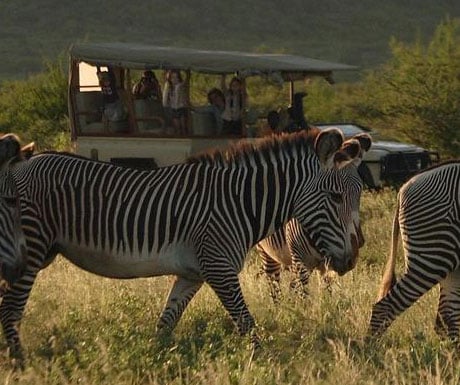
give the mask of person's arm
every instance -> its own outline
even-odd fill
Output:
[[[162,100],[164,108],[165,107],[170,107],[169,94],[169,89],[170,85],[168,81],[166,81],[163,90],[163,95]]]
[[[241,91],[242,103],[242,107],[243,111],[247,109],[248,107],[248,96],[246,86],[246,82],[245,78],[242,78],[241,81]]]
[[[112,85],[112,87],[116,89],[116,78],[115,73],[112,66],[108,66],[108,73],[111,85]]]
[[[185,74],[185,78],[182,84],[181,90],[182,96],[184,99],[184,104],[187,108],[191,106],[190,93],[190,87],[191,71],[186,69]]]
[[[226,82],[226,76],[227,75],[223,74],[221,76],[221,88],[222,92],[226,93],[225,92],[227,91]]]

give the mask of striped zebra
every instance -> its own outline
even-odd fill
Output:
[[[26,147],[21,150],[17,137],[11,134],[3,136],[0,142],[0,228],[2,232],[0,239],[0,296],[23,275],[26,266],[27,254],[26,239],[21,224],[21,211],[20,202],[15,182],[9,166],[11,161],[16,161],[23,160],[22,154],[29,154],[32,149],[32,145]]]
[[[295,216],[308,231],[314,244],[337,271],[346,271],[358,252],[357,237],[349,207],[343,197],[343,178],[338,170],[354,160],[360,151],[359,141],[355,141],[354,152],[342,150],[343,137],[340,131],[334,130],[319,133],[315,130],[310,133],[294,134],[263,140],[257,145],[242,145],[227,151],[195,158],[186,163],[145,171],[123,168],[112,164],[60,153],[42,153],[14,165],[12,172],[21,201],[22,225],[27,241],[28,261],[25,273],[4,295],[0,308],[0,319],[11,355],[22,358],[18,326],[37,273],[51,262],[59,253],[76,265],[98,275],[115,278],[128,278],[173,275],[177,276],[157,325],[159,330],[172,330],[193,297],[203,284],[207,283],[217,295],[241,334],[249,334],[255,347],[259,344],[254,320],[245,303],[238,278],[248,251],[253,245],[278,229]]]
[[[371,335],[381,335],[399,314],[408,308],[435,285],[440,283],[440,292],[435,330],[441,335],[446,335],[452,339],[457,339],[460,323],[460,162],[450,162],[435,166],[415,176],[402,186],[398,194],[397,205],[393,221],[391,250],[383,277],[378,301],[373,308],[369,329]],[[401,235],[406,264],[405,272],[397,282],[395,276],[395,262],[398,246],[399,232]]]
[[[256,249],[262,261],[263,272],[267,278],[272,299],[277,303],[281,295],[280,283],[281,269],[286,268],[294,274],[295,278],[291,283],[290,287],[304,297],[308,292],[307,287],[310,276],[315,269],[319,270],[326,284],[330,285],[330,276],[327,275],[328,267],[324,257],[315,249],[310,238],[295,217],[279,230],[256,245]],[[363,187],[363,182],[358,170],[363,154],[370,149],[372,140],[368,134],[361,134],[354,137],[360,142],[362,152],[354,161],[340,170],[344,181],[344,196],[352,210],[353,219],[358,237],[358,244],[361,248],[364,243],[364,237],[361,230],[359,215],[360,198]],[[348,267],[351,269],[355,266],[356,260]],[[346,141],[344,147],[348,146]]]

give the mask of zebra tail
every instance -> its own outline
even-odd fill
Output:
[[[392,230],[392,234],[390,254],[388,258],[382,278],[379,292],[378,301],[380,301],[389,291],[396,282],[395,267],[396,259],[398,248],[399,234],[400,230],[399,221],[399,197],[398,195],[397,207],[394,214]]]

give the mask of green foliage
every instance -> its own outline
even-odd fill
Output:
[[[362,117],[358,114],[354,108],[355,100],[358,97],[360,84],[356,83],[346,83],[331,85],[322,79],[312,81],[307,85],[308,94],[304,100],[306,116],[309,122],[313,123],[318,122],[336,122],[351,121],[362,122]]]
[[[13,132],[19,135],[24,141],[35,141],[40,149],[64,149],[69,148],[70,139],[67,106],[67,74],[64,68],[65,59],[61,58],[54,62],[47,62],[47,68],[45,72],[30,77],[24,81],[11,81],[3,83],[0,92],[0,127],[3,132]]]
[[[460,78],[457,71],[460,66],[460,19],[448,19],[440,24],[431,40],[425,44],[420,39],[411,45],[392,39],[391,46],[393,57],[385,65],[371,72],[361,82],[330,84],[322,79],[311,79],[306,82],[296,82],[295,91],[308,91],[304,104],[307,119],[310,123],[329,121],[354,121],[377,129],[381,135],[415,143],[427,148],[439,151],[443,157],[457,157],[460,153]],[[0,89],[0,129],[4,132],[16,132],[26,141],[36,141],[40,149],[70,149],[70,138],[67,111],[67,86],[66,59],[62,54],[55,62],[45,61],[46,71],[22,81],[5,81]],[[252,77],[247,79],[250,108],[263,118],[272,109],[286,108],[289,104],[289,88],[287,83],[282,86],[271,83],[269,79]],[[206,94],[211,87],[220,87],[220,77],[194,74],[191,79],[192,105],[207,105]],[[258,49],[265,52],[268,46],[261,44]],[[264,122],[260,120],[257,125],[261,126]]]
[[[367,97],[361,105],[366,107],[361,109],[376,120],[376,125],[395,133],[401,138],[428,148],[440,150],[444,156],[457,157],[460,153],[460,78],[459,74],[460,62],[460,19],[448,20],[439,25],[431,41],[425,46],[420,40],[412,44],[405,44],[394,39],[391,43],[393,57],[386,65],[370,74],[365,82]]]

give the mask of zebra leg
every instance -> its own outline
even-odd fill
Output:
[[[434,274],[430,277],[426,276],[422,281],[417,270],[408,269],[408,270],[380,301],[373,306],[369,329],[369,335],[379,336],[385,332],[385,331],[395,319],[399,315],[413,304],[424,294],[440,281],[443,277]]]
[[[457,340],[459,336],[458,336],[460,324],[460,270],[456,270],[449,274],[440,284],[441,287],[440,292],[438,308],[435,326],[435,330],[437,334],[443,337],[447,336],[452,340]]]
[[[275,304],[279,302],[281,296],[280,279],[281,269],[282,265],[271,257],[263,248],[258,247],[257,250],[262,259],[263,271],[267,279],[268,285],[269,285],[270,295]]]
[[[291,281],[290,286],[293,290],[301,296],[301,298],[307,298],[309,293],[308,290],[308,285],[309,279],[312,273],[312,271],[306,268],[302,262],[295,261],[292,266],[293,272],[295,274],[295,278]]]
[[[201,287],[203,283],[202,281],[194,281],[178,276],[175,281],[170,291],[166,304],[157,324],[157,331],[172,331],[181,317],[186,307],[197,292]]]
[[[37,274],[37,271],[27,271],[24,276],[7,291],[3,297],[0,307],[0,320],[7,343],[10,357],[18,361],[18,363],[22,368],[23,362],[23,354],[19,334],[20,323],[22,318],[24,309]]]
[[[260,345],[259,339],[255,331],[255,322],[246,305],[237,274],[229,271],[223,272],[205,272],[205,280],[215,292],[236,325],[238,330],[241,335],[249,334],[254,348],[258,348]]]
[[[331,273],[323,263],[318,266],[318,270],[321,276],[322,283],[326,291],[330,293],[332,292],[332,286],[335,280],[335,276],[331,275]]]

